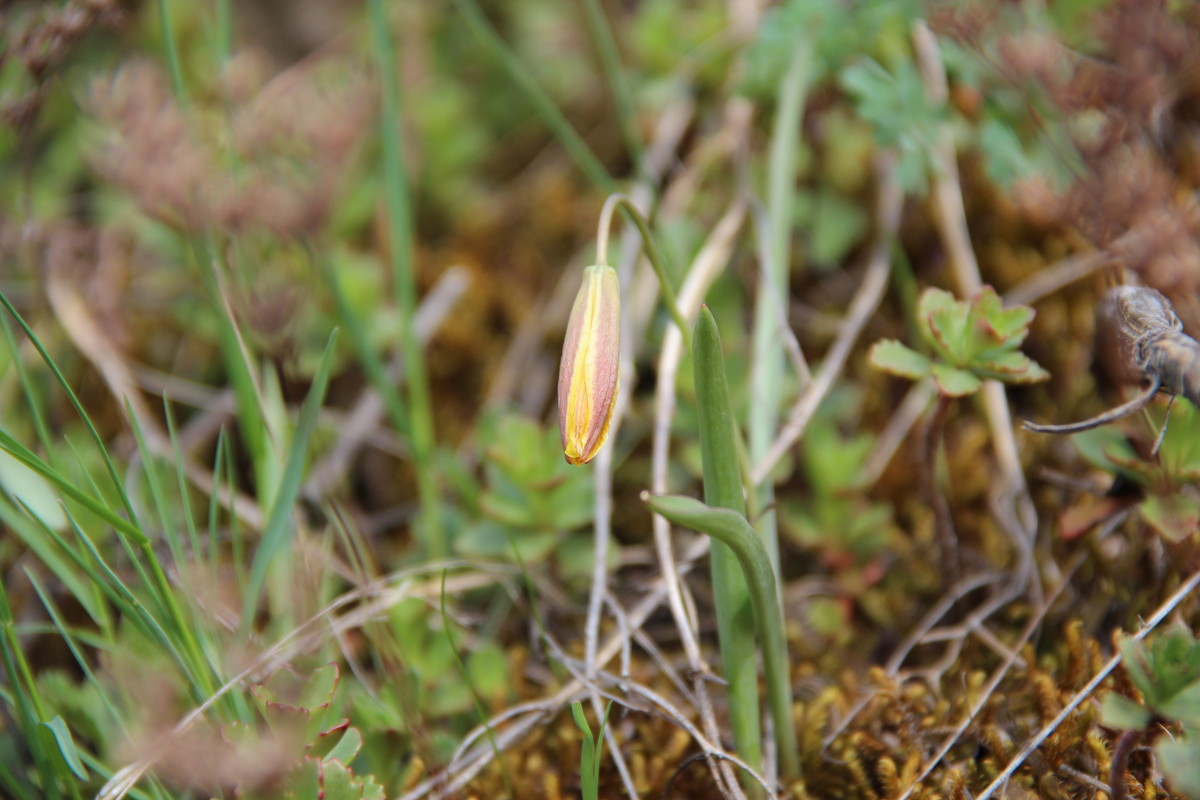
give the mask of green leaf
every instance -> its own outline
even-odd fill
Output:
[[[1175,740],[1163,737],[1156,744],[1154,748],[1159,767],[1173,790],[1193,800],[1200,800],[1200,745],[1191,734]]]
[[[493,697],[505,694],[509,685],[510,672],[507,658],[503,649],[495,643],[485,642],[476,646],[467,656],[467,668],[470,679],[479,694],[484,697]]]
[[[761,759],[760,705],[757,670],[754,658],[754,624],[748,589],[736,557],[719,536],[712,546],[710,562],[719,643],[731,714],[730,723],[737,753],[752,764]],[[710,506],[726,509],[743,522],[745,506],[738,450],[738,436],[729,401],[729,390],[720,336],[715,319],[707,306],[702,305],[693,336],[693,361],[702,459],[704,498]]]
[[[293,525],[294,504],[298,495],[308,454],[308,446],[322,406],[332,367],[337,335],[336,330],[331,333],[319,368],[301,410],[278,490],[275,495],[259,546],[252,563],[248,584],[245,588],[241,626],[247,629],[252,623],[270,565],[287,544]]]
[[[1149,710],[1130,699],[1114,692],[1105,696],[1101,704],[1100,723],[1109,728],[1124,730],[1140,730],[1146,727],[1152,718],[1152,714]]]
[[[868,355],[869,364],[891,374],[916,380],[924,377],[930,373],[931,362],[928,358],[896,340],[887,339],[876,342],[871,348]]]
[[[588,739],[592,739],[592,732],[582,705],[581,701],[574,701],[571,705],[571,710],[574,722],[579,729]]]
[[[1123,664],[1127,674],[1134,685],[1147,699],[1152,698],[1155,694],[1155,685],[1150,675],[1147,671],[1145,660],[1145,645],[1129,636],[1121,636],[1118,646],[1120,650]]]
[[[981,358],[973,363],[973,369],[981,374],[1011,383],[1033,383],[1047,380],[1050,376],[1048,372],[1027,356],[1017,351],[1005,351],[988,358]]]
[[[825,189],[818,196],[814,217],[811,223],[809,246],[811,258],[818,265],[836,265],[862,237],[868,228],[869,220],[858,204],[852,202],[836,191]]]
[[[974,302],[977,308],[983,324],[991,336],[1011,347],[1019,346],[1027,335],[1029,326],[1036,314],[1031,307],[1020,305],[1005,308],[1000,297],[991,286],[983,286]]]
[[[56,531],[63,531],[69,525],[59,499],[47,480],[6,452],[0,451],[0,485],[46,527]]]
[[[87,770],[80,759],[70,731],[61,716],[56,716],[48,722],[40,723],[51,731],[61,754],[72,773],[81,780],[87,780],[88,776]]]
[[[321,759],[326,762],[335,760],[347,765],[351,763],[357,755],[363,744],[362,734],[355,727],[347,727],[336,745]]]
[[[928,287],[922,293],[918,301],[916,317],[921,333],[942,358],[953,362],[956,352],[955,348],[962,346],[966,331],[969,312],[967,306],[956,299],[950,292],[934,287]]]
[[[1178,492],[1170,495],[1152,495],[1142,502],[1139,507],[1142,517],[1166,539],[1172,542],[1180,542],[1200,528],[1200,503],[1189,494]]]
[[[1176,693],[1160,705],[1157,709],[1162,716],[1179,722],[1190,728],[1200,728],[1200,682],[1193,682],[1181,691]],[[1200,680],[1200,675],[1193,672],[1191,676],[1194,680]]]
[[[978,377],[968,371],[938,363],[934,363],[931,368],[934,379],[941,393],[950,397],[963,397],[977,392],[983,384]]]
[[[580,776],[583,800],[597,800],[598,794],[598,782],[596,778],[598,770],[598,755],[596,751],[596,743],[580,702],[575,700],[571,705],[574,722],[583,734],[581,749]]]
[[[652,495],[644,491],[641,498],[652,510],[675,523],[708,535],[727,545],[737,559],[748,589],[753,609],[753,624],[757,629],[761,649],[768,703],[775,721],[775,732],[782,762],[787,774],[799,775],[799,763],[794,727],[791,723],[791,684],[782,614],[776,589],[775,573],[763,541],[741,513],[726,508],[716,508],[688,497],[669,495]],[[753,663],[753,645],[740,654],[744,660]]]
[[[1174,406],[1169,419],[1168,426],[1160,452],[1160,460],[1167,473],[1180,482],[1195,482],[1200,479],[1200,410],[1191,404],[1177,402]]]
[[[1104,426],[1072,435],[1071,440],[1082,458],[1093,467],[1118,474],[1139,484],[1144,484],[1147,478],[1139,472],[1124,465],[1138,460],[1137,455],[1125,434],[1116,428],[1109,426]]]
[[[303,675],[286,666],[272,672],[265,681],[251,687],[252,694],[260,701],[271,706],[310,713],[329,706],[339,679],[339,668],[334,662],[318,668],[308,675]]]

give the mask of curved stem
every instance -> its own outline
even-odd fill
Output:
[[[727,545],[734,553],[744,574],[749,589],[760,639],[768,700],[773,719],[781,769],[785,777],[794,778],[800,775],[798,751],[791,711],[792,700],[790,674],[782,614],[777,598],[774,570],[762,540],[742,515],[732,510],[712,507],[692,498],[672,495],[653,495],[643,491],[641,498],[651,510],[678,524],[710,536]]]
[[[1111,800],[1126,800],[1126,788],[1125,773],[1129,762],[1129,758],[1142,736],[1143,729],[1126,730],[1118,739],[1111,758],[1111,771],[1110,776]]]
[[[942,580],[948,583],[958,572],[959,561],[957,549],[957,540],[949,504],[945,495],[937,485],[937,460],[946,418],[954,398],[940,392],[925,429],[923,444],[923,480],[928,501],[935,512],[935,532],[941,559]]]
[[[596,252],[596,264],[608,264],[608,241],[614,213],[619,207],[638,228],[643,244],[643,249],[658,279],[666,307],[674,322],[678,327],[689,350],[691,349],[691,334],[688,326],[677,305],[675,292],[665,268],[665,262],[653,239],[648,222],[633,202],[630,197],[622,193],[613,193],[606,199],[599,218]]]

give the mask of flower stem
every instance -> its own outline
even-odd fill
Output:
[[[630,198],[622,193],[613,193],[606,199],[599,218],[596,253],[596,263],[603,265],[608,264],[608,241],[615,211],[620,208],[625,214],[638,228],[643,244],[643,249],[658,279],[667,309],[682,335],[686,346],[691,349],[691,332],[684,317],[678,308],[675,291],[665,267],[665,262],[652,236],[648,222]]]

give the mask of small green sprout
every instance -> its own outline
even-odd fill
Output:
[[[933,357],[922,354],[895,340],[882,340],[874,344],[869,354],[870,363],[877,368],[916,381],[931,374],[941,394],[950,397],[963,397],[977,392],[985,379],[996,379],[1006,383],[1032,383],[1047,379],[1050,374],[1018,350],[1036,312],[1027,306],[1004,308],[1001,299],[990,286],[986,286],[969,302],[957,300],[951,293],[935,288],[925,289],[918,302],[917,321],[922,335],[933,351]]]
[[[581,787],[583,800],[597,800],[599,795],[599,777],[604,739],[604,733],[612,706],[611,702],[607,704],[597,732],[593,735],[580,702],[576,701],[570,704],[574,721],[583,735],[580,769]]]
[[[1124,732],[1113,753],[1111,782],[1113,800],[1120,800],[1124,795],[1124,774],[1129,754],[1146,731],[1157,724],[1178,724],[1185,731],[1182,736],[1164,737],[1154,749],[1160,768],[1175,790],[1190,798],[1200,798],[1200,644],[1186,627],[1176,626],[1148,644],[1130,637],[1123,638],[1119,645],[1126,674],[1144,699],[1141,704],[1121,695],[1110,693],[1104,698],[1101,708],[1101,724]]]

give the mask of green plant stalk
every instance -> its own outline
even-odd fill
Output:
[[[606,169],[529,72],[510,50],[488,21],[474,0],[452,0],[475,37],[518,89],[522,92],[536,114],[550,130],[584,174],[598,188],[607,194],[615,191],[616,185]]]
[[[335,329],[331,334],[311,388],[302,405],[284,471],[256,552],[252,564],[245,590],[240,631],[243,635],[250,631],[269,568],[277,555],[283,552],[293,525],[292,517],[296,498],[299,492],[310,439],[322,406],[332,366],[337,334]]]
[[[128,727],[125,723],[110,694],[92,671],[84,653],[67,626],[51,596],[43,587],[34,570],[26,568],[25,573],[48,614],[54,627],[60,635],[88,683],[96,688],[98,697],[115,726],[119,728],[126,744],[131,743]]]
[[[222,65],[229,60],[232,50],[232,0],[216,0],[216,49],[218,62]]]
[[[0,302],[20,327],[35,348],[83,422],[103,461],[107,472],[129,518],[130,522],[121,521],[125,530],[136,530],[135,536],[145,539],[145,535],[141,532],[134,509],[124,485],[97,429],[73,390],[42,343],[5,294],[0,293]],[[120,518],[110,512],[111,516]]]
[[[728,683],[729,712],[736,749],[746,762],[758,768],[762,760],[759,699],[751,603],[746,578],[737,566],[737,555],[723,537],[717,537],[711,548],[711,573],[723,670]],[[737,458],[736,433],[728,399],[728,389],[720,340],[715,320],[706,306],[702,306],[696,326],[693,354],[699,421],[705,501],[711,506],[728,509],[742,516],[745,511],[742,482]]]
[[[781,771],[785,778],[796,778],[800,776],[797,742],[791,712],[792,700],[789,663],[782,614],[779,603],[774,570],[766,550],[759,536],[742,515],[733,510],[713,507],[688,497],[665,495],[653,496],[644,491],[642,498],[652,510],[674,523],[713,537],[719,543],[728,548],[736,557],[749,589],[762,649],[767,697],[774,724]]]
[[[635,107],[627,73],[622,66],[619,53],[612,29],[605,16],[599,0],[583,0],[588,29],[601,61],[601,66],[613,95],[619,126],[635,165],[640,169],[643,165],[644,150],[637,128]]]
[[[411,440],[408,411],[382,360],[371,346],[361,322],[351,307],[336,271],[327,258],[319,255],[315,247],[307,243],[306,248],[312,261],[316,264],[325,280],[334,303],[335,311],[340,325],[346,328],[350,341],[368,379],[374,388],[379,392],[392,423],[402,435]]]
[[[171,20],[171,0],[158,0],[158,7],[163,44],[173,89],[176,96],[182,104],[185,100],[185,88],[178,48],[175,43],[173,27]]]
[[[691,331],[684,317],[678,308],[675,291],[666,267],[666,263],[658,249],[650,229],[649,223],[629,197],[622,193],[612,193],[606,200],[599,216],[596,256],[596,264],[608,265],[608,243],[613,215],[618,208],[637,226],[643,245],[643,249],[657,277],[666,307],[682,335],[685,344],[689,350],[692,345]]]
[[[599,800],[599,778],[605,731],[612,705],[611,700],[606,706],[599,724],[599,729],[594,737],[580,701],[574,701],[571,705],[572,716],[577,727],[583,735],[581,750],[580,779],[583,800]]]
[[[25,658],[15,631],[15,622],[6,590],[0,583],[0,660],[13,690],[11,704],[15,711],[17,727],[24,735],[38,773],[41,777],[42,789],[48,798],[61,797],[53,765],[47,751],[47,737],[40,729],[39,723],[48,720],[31,671]]]
[[[758,464],[767,453],[776,434],[782,396],[785,356],[780,340],[780,325],[787,321],[778,319],[778,309],[787,305],[773,299],[788,297],[790,266],[789,257],[795,197],[796,145],[810,75],[811,49],[802,38],[797,41],[789,66],[780,84],[769,157],[767,199],[769,257],[756,300],[754,320],[751,389],[755,402],[751,404],[748,421],[749,456],[751,464]],[[755,492],[755,507],[763,510],[755,523],[779,572],[778,540],[773,488],[769,479],[751,490]]]
[[[10,325],[7,318],[0,317],[0,328],[2,328],[17,376],[27,403],[38,439],[47,457],[52,458],[51,438],[42,408],[43,404],[39,393],[26,370]]]
[[[370,19],[381,83],[382,101],[381,127],[384,187],[394,270],[393,279],[397,303],[405,327],[402,348],[408,397],[410,443],[416,476],[420,513],[416,528],[428,556],[437,559],[445,556],[449,549],[444,535],[442,510],[433,455],[435,437],[429,387],[422,347],[415,331],[416,289],[412,219],[402,147],[401,103],[394,46],[383,0],[368,0]]]
[[[28,324],[4,294],[0,292],[0,302],[18,324],[38,352],[85,425],[104,462],[107,471],[129,519],[125,519],[110,509],[104,502],[81,491],[25,447],[0,431],[0,447],[52,482],[63,492],[98,514],[125,535],[124,540],[136,546],[149,570],[149,580],[159,604],[170,620],[177,636],[195,667],[203,663],[200,648],[150,540],[143,531],[125,487],[97,429],[53,359]],[[195,674],[197,691],[209,694],[216,688],[207,670],[200,670]],[[143,565],[135,564],[141,572]]]
[[[191,240],[194,255],[200,267],[200,273],[211,302],[217,311],[218,343],[235,394],[239,428],[254,467],[259,487],[274,487],[273,461],[268,442],[267,430],[255,381],[255,364],[237,328],[231,310],[225,300],[221,285],[218,249],[210,234],[206,234],[201,241]],[[163,42],[176,100],[182,110],[186,111],[187,92],[170,14],[170,0],[158,0]],[[268,506],[272,488],[259,495],[264,512]],[[228,27],[228,19],[220,20],[222,12],[218,7],[218,28]]]

